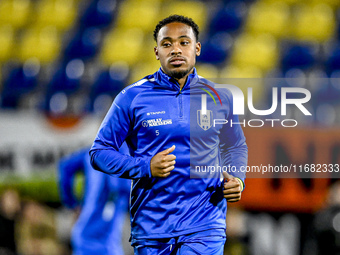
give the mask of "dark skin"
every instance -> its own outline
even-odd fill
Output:
[[[228,178],[225,178],[224,189],[223,191],[224,197],[228,202],[238,202],[241,198],[242,191],[241,188],[243,184],[241,184],[241,180],[238,179],[227,173],[222,173]]]
[[[199,56],[201,51],[201,46],[200,42],[196,42],[196,38],[194,33],[191,27],[187,25],[182,23],[175,22],[166,25],[162,27],[159,31],[157,39],[157,45],[154,49],[156,59],[160,61],[161,67],[164,72],[170,76],[175,78],[179,84],[181,89],[182,89],[187,79],[188,75],[192,73],[196,62],[196,56]],[[177,77],[175,76],[182,72],[184,77]]]
[[[161,178],[167,177],[171,174],[170,173],[174,168],[176,156],[170,153],[174,151],[175,147],[174,144],[173,146],[156,154],[151,160],[150,164],[151,172],[153,177],[163,177]]]
[[[192,28],[184,23],[174,22],[166,25],[161,28],[158,34],[157,41],[157,45],[154,49],[156,59],[160,61],[163,72],[176,79],[181,89],[182,89],[186,82],[188,75],[193,72],[196,61],[196,56],[199,56],[201,51],[201,43],[196,41],[196,38]],[[175,155],[171,154],[175,149],[175,145],[156,154],[151,160],[150,165],[152,177],[167,178],[175,167],[176,159]],[[224,174],[225,180],[223,193],[228,202],[238,202],[241,198],[241,181],[225,172]]]

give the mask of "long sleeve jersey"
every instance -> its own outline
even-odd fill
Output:
[[[92,165],[96,169],[112,175],[133,180],[130,202],[131,226],[132,239],[143,239],[168,238],[210,229],[225,229],[225,219],[227,207],[227,203],[223,196],[223,179],[215,172],[207,173],[204,169],[218,169],[218,166],[231,166],[234,171],[229,173],[245,182],[245,173],[240,169],[247,164],[247,147],[241,125],[230,125],[231,122],[238,123],[238,116],[232,114],[232,93],[226,89],[214,89],[213,83],[198,76],[195,69],[193,73],[189,75],[185,84],[181,90],[178,82],[160,70],[127,87],[119,93],[103,121],[90,151]],[[177,146],[172,153],[177,157],[175,167],[167,178],[156,178],[151,176],[150,163],[151,158],[159,152],[171,147],[173,145]],[[118,148],[125,140],[129,148],[130,156],[120,154]],[[220,101],[217,105],[211,96],[201,96],[209,92],[213,95],[212,89],[217,93]]]
[[[58,166],[59,188],[61,199],[63,204],[70,208],[81,207],[80,215],[72,229],[72,234],[71,238],[74,254],[94,254],[119,255],[124,254],[121,241],[123,223],[128,209],[129,196],[131,181],[113,177],[93,169],[90,163],[89,148],[85,148],[77,151],[61,159]],[[84,174],[84,184],[83,197],[82,202],[75,194],[75,185],[74,180],[77,173]],[[121,149],[121,153],[128,153],[126,146],[125,151]]]

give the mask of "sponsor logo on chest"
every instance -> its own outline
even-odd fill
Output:
[[[168,125],[172,124],[172,119],[165,119],[161,118],[157,118],[155,119],[151,119],[142,121],[142,126],[144,127],[148,127],[161,126]]]

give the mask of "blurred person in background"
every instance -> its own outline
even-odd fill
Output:
[[[23,255],[59,255],[64,254],[64,248],[60,242],[57,236],[56,218],[56,214],[55,210],[38,202],[34,200],[27,200],[23,202],[22,216],[18,225],[18,254]]]
[[[21,208],[21,203],[19,195],[17,191],[12,189],[6,189],[2,194],[0,200],[0,255],[13,255],[17,253],[16,234],[16,227],[18,218]]]
[[[228,225],[226,233],[227,235],[227,239],[226,244],[224,248],[224,255],[245,255],[250,254],[248,247],[248,241],[249,235],[248,237],[247,220],[247,214],[242,208],[234,207],[229,207],[226,219]]]
[[[84,148],[73,153],[61,159],[58,166],[59,180],[59,187],[62,203],[67,207],[75,210],[80,215],[72,229],[71,240],[72,249],[74,255],[91,255],[95,254],[108,255],[124,255],[121,238],[123,225],[128,211],[129,194],[131,182],[128,180],[115,178],[103,173],[94,170],[90,164],[89,148]],[[82,173],[84,177],[84,185],[82,202],[77,197],[75,189],[75,174]],[[121,153],[128,153],[126,145],[121,146]]]
[[[325,207],[315,214],[314,220],[307,237],[304,247],[303,251],[303,255],[340,255],[340,181],[336,180],[330,187]]]

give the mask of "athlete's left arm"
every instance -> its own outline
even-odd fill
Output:
[[[227,124],[224,124],[220,134],[220,148],[222,164],[228,168],[229,172],[223,174],[226,181],[224,184],[224,195],[226,199],[230,202],[235,202],[241,199],[241,193],[245,187],[246,169],[248,157],[248,149],[246,144],[246,140],[237,115],[233,115],[232,98],[231,93],[226,93],[226,105],[228,114],[225,118],[228,120]]]

